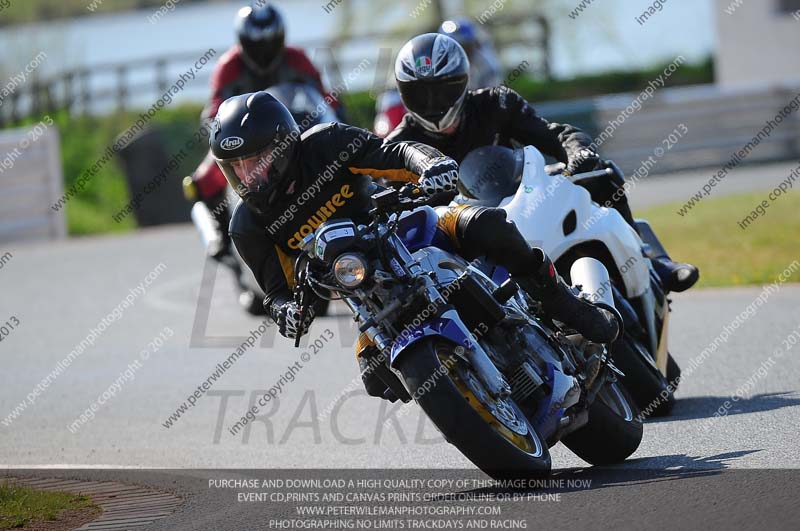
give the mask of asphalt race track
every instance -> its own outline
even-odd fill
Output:
[[[265,505],[231,505],[207,489],[203,479],[214,474],[194,470],[133,470],[158,468],[203,469],[385,468],[416,469],[472,469],[471,464],[441,438],[415,406],[400,406],[365,397],[352,350],[356,332],[342,306],[334,306],[332,316],[317,319],[307,342],[298,350],[270,328],[222,375],[217,367],[260,325],[260,319],[244,316],[232,299],[232,283],[226,270],[203,269],[203,256],[193,227],[179,226],[115,236],[16,246],[0,272],[0,322],[19,321],[0,345],[0,465],[4,468],[62,467],[115,469],[40,473],[121,479],[187,494],[186,508],[152,527],[163,529],[257,529],[265,513]],[[556,526],[570,506],[578,509],[575,529],[599,524],[632,526],[614,507],[635,507],[638,516],[660,514],[653,528],[693,527],[703,515],[739,528],[798,528],[796,497],[800,453],[798,449],[800,359],[789,345],[800,336],[800,285],[778,284],[759,308],[743,321],[704,360],[697,357],[763,292],[761,287],[699,290],[674,296],[670,349],[682,367],[694,367],[681,383],[672,417],[647,423],[641,447],[630,462],[611,470],[581,470],[587,465],[561,446],[551,449],[556,476],[592,478],[592,488],[565,492],[559,505],[542,505],[540,517]],[[654,204],[669,184],[661,177],[637,187],[635,205]],[[229,429],[271,387],[275,397],[235,436]],[[730,190],[753,189],[758,169],[744,168],[732,176]],[[217,370],[217,377],[169,427],[164,427],[173,413]],[[84,348],[34,397],[34,389],[83,341]],[[705,172],[679,177],[686,196],[708,177]],[[762,505],[758,513],[736,513],[757,499]],[[297,362],[291,378],[279,379]],[[788,165],[777,165],[775,175],[783,174]],[[139,286],[152,271],[148,286]]]

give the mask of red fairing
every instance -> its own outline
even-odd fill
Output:
[[[407,111],[401,99],[398,91],[394,89],[390,89],[381,94],[378,99],[377,106],[377,113],[374,124],[374,133],[383,139],[399,125]]]
[[[398,104],[382,112],[376,118],[374,127],[376,136],[377,135],[384,138],[399,125],[406,113],[406,109],[402,104]]]
[[[229,90],[225,90],[235,84],[240,78],[244,70],[244,65],[242,60],[240,47],[237,45],[228,50],[220,59],[215,67],[210,80],[211,98],[209,103],[204,111],[204,118],[211,119],[216,116],[219,107],[224,100],[237,94],[228,94]]]
[[[227,185],[227,181],[223,173],[215,161],[210,151],[195,172],[193,178],[198,188],[199,194],[201,198],[211,198],[216,196],[223,192]]]

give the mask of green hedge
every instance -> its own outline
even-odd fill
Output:
[[[68,232],[73,235],[126,231],[135,227],[135,221],[131,215],[119,223],[114,222],[113,216],[130,201],[126,179],[119,159],[115,157],[101,168],[80,193],[69,200],[66,206]],[[69,189],[83,172],[92,167],[119,135],[135,123],[138,113],[122,113],[101,117],[70,117],[65,111],[51,115],[60,133],[63,172],[65,181],[65,190]],[[166,153],[175,153],[183,146],[187,139],[199,126],[199,117],[202,107],[197,105],[187,105],[159,111],[152,122],[164,131]],[[200,144],[189,157],[182,162],[178,175],[190,174],[205,154],[206,148]],[[35,123],[39,120],[30,120],[26,123]]]
[[[531,102],[577,99],[606,94],[630,92],[638,92],[647,87],[649,83],[663,73],[665,68],[670,63],[665,63],[646,70],[625,72],[612,72],[564,80],[544,81],[523,76],[509,85]],[[665,82],[666,87],[675,86],[714,83],[713,60],[709,58],[700,63],[681,65]]]

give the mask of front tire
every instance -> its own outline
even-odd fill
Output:
[[[574,453],[592,465],[606,465],[620,463],[633,454],[640,445],[643,434],[643,426],[640,414],[628,392],[617,381],[605,384],[590,407],[588,424],[561,440]]]
[[[503,411],[512,416],[518,430],[526,429],[527,433],[522,435],[508,428],[472,390],[476,381],[466,382],[471,370],[455,352],[457,347],[451,343],[433,338],[426,338],[413,346],[398,359],[397,366],[415,400],[448,441],[455,446],[475,465],[493,478],[526,478],[547,476],[551,468],[551,460],[547,446],[513,401],[507,400],[500,403]]]
[[[324,316],[328,315],[331,303],[331,301],[326,299],[318,299],[315,303],[315,308],[316,316]]]

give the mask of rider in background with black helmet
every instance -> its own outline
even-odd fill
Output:
[[[516,145],[533,145],[543,153],[566,165],[565,174],[572,175],[595,170],[602,162],[592,147],[592,138],[571,125],[552,123],[538,116],[532,106],[516,92],[502,85],[473,91],[468,90],[470,66],[466,53],[456,41],[443,34],[430,33],[415,37],[401,48],[395,64],[395,76],[400,94],[408,112],[398,127],[388,135],[386,141],[416,141],[432,146],[460,163],[469,152],[479,147],[495,144],[510,147]],[[612,205],[635,230],[635,223],[625,194],[619,192],[624,184],[624,176],[616,171],[610,179],[586,185],[595,203]],[[652,262],[666,290],[680,292],[689,288],[698,280],[699,272],[694,265],[673,262],[666,256]],[[475,207],[462,205],[453,209],[456,216],[470,216]],[[469,197],[468,191],[461,191]]]
[[[213,155],[227,179],[243,200],[236,208],[230,227],[230,233],[237,250],[266,294],[264,306],[284,337],[295,338],[306,333],[314,316],[312,310],[301,316],[299,305],[293,300],[294,262],[299,255],[303,238],[329,219],[348,218],[357,222],[367,222],[373,194],[377,191],[373,179],[383,179],[395,183],[415,183],[425,196],[456,192],[458,164],[429,146],[412,142],[385,142],[368,131],[337,123],[319,125],[301,135],[289,111],[269,93],[259,92],[228,99],[220,108],[212,128],[210,141]],[[502,210],[482,208],[468,219],[440,218],[440,230],[467,259],[484,255],[507,268],[524,289],[528,290],[551,316],[577,329],[589,340],[606,343],[613,341],[619,332],[619,324],[614,314],[573,295],[558,277],[552,265],[542,251],[529,246],[514,225],[497,215]]]
[[[203,120],[213,120],[222,102],[233,96],[263,90],[281,83],[305,83],[317,88],[322,96],[328,96],[335,111],[341,111],[336,99],[329,96],[322,83],[320,74],[302,50],[285,45],[286,26],[283,17],[277,9],[270,4],[259,1],[238,10],[234,23],[238,42],[221,57],[211,77],[211,98],[203,112]],[[218,258],[230,252],[230,242],[227,232],[229,221],[228,210],[225,205],[227,181],[210,155],[200,165],[190,179],[184,180],[184,189],[188,200],[202,200],[214,217],[220,233],[221,248],[208,250],[214,257]]]
[[[307,83],[314,86],[324,95],[328,94],[322,82],[320,73],[301,49],[285,45],[286,24],[280,12],[270,4],[262,2],[254,2],[252,6],[240,8],[235,18],[235,28],[238,44],[231,48],[220,60],[212,76],[211,84],[212,92],[211,100],[204,111],[204,116],[208,119],[213,119],[221,103],[232,96],[263,90],[280,83],[291,82]],[[333,98],[335,107],[338,102]]]

